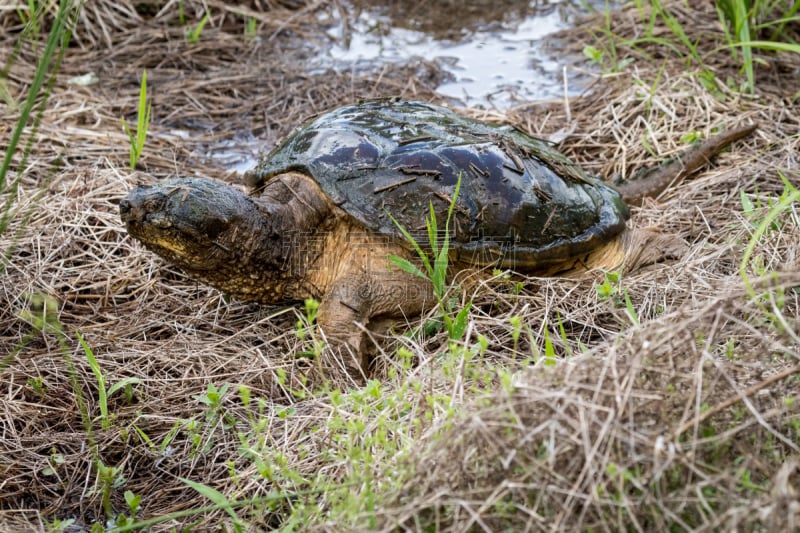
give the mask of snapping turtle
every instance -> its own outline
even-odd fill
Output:
[[[387,255],[416,259],[394,220],[414,234],[425,228],[425,219],[431,205],[439,220],[444,220],[458,181],[460,186],[451,223],[451,263],[454,271],[493,265],[526,273],[566,275],[596,267],[615,269],[625,262],[627,268],[653,262],[682,248],[680,238],[655,232],[627,228],[628,204],[659,193],[670,183],[698,169],[727,144],[750,133],[755,127],[738,128],[708,139],[644,178],[616,189],[590,176],[544,141],[529,136],[511,127],[488,125],[426,103],[381,100],[349,105],[320,116],[298,130],[246,175],[250,195],[219,181],[201,178],[178,178],[136,188],[118,205],[129,233],[158,255],[182,268],[189,276],[241,299],[273,304],[319,298],[318,324],[330,341],[351,348],[358,364],[366,325],[381,318],[416,315],[433,300],[429,282],[389,266]]]

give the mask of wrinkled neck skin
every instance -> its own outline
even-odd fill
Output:
[[[230,238],[222,242],[216,241],[210,245],[214,248],[210,253],[219,257],[212,269],[196,269],[180,260],[174,261],[191,278],[211,286],[238,299],[268,303],[279,303],[291,298],[284,294],[282,279],[286,277],[284,266],[289,262],[288,253],[281,244],[279,230],[281,213],[270,213],[251,203],[253,210],[249,213],[244,213]]]
[[[316,282],[313,275],[315,261],[322,253],[324,227],[319,227],[325,211],[308,206],[298,209],[291,201],[284,203],[268,196],[248,199],[253,208],[252,215],[242,217],[242,223],[227,245],[219,252],[227,255],[226,261],[219,262],[217,268],[206,270],[195,270],[183,267],[189,276],[214,287],[238,299],[269,304],[275,304],[301,300],[310,297],[320,299],[328,287]]]

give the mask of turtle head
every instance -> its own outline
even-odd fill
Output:
[[[236,285],[243,272],[247,272],[255,261],[264,261],[263,250],[258,249],[259,237],[266,223],[265,214],[248,196],[234,187],[219,181],[203,178],[174,178],[149,186],[139,186],[119,202],[120,216],[131,236],[140,241],[149,249],[182,269],[193,278],[234,294],[239,292]]]
[[[120,202],[119,206],[121,218],[131,235],[157,254],[187,270],[208,270],[218,268],[224,263],[233,259],[231,252],[236,234],[252,229],[247,219],[258,215],[258,210],[244,193],[224,183],[208,179],[196,178],[176,178],[151,186],[139,186]]]

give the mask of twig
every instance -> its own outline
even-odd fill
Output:
[[[674,438],[678,438],[684,432],[694,426],[704,421],[708,418],[721,411],[740,401],[775,382],[783,379],[793,374],[800,372],[800,364],[773,375],[739,393],[735,396],[728,399],[680,426],[674,433]]]

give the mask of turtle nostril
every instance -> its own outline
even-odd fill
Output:
[[[135,205],[135,203],[127,199],[122,199],[119,203],[119,214],[122,221],[127,223],[139,220],[143,214],[142,210]]]

